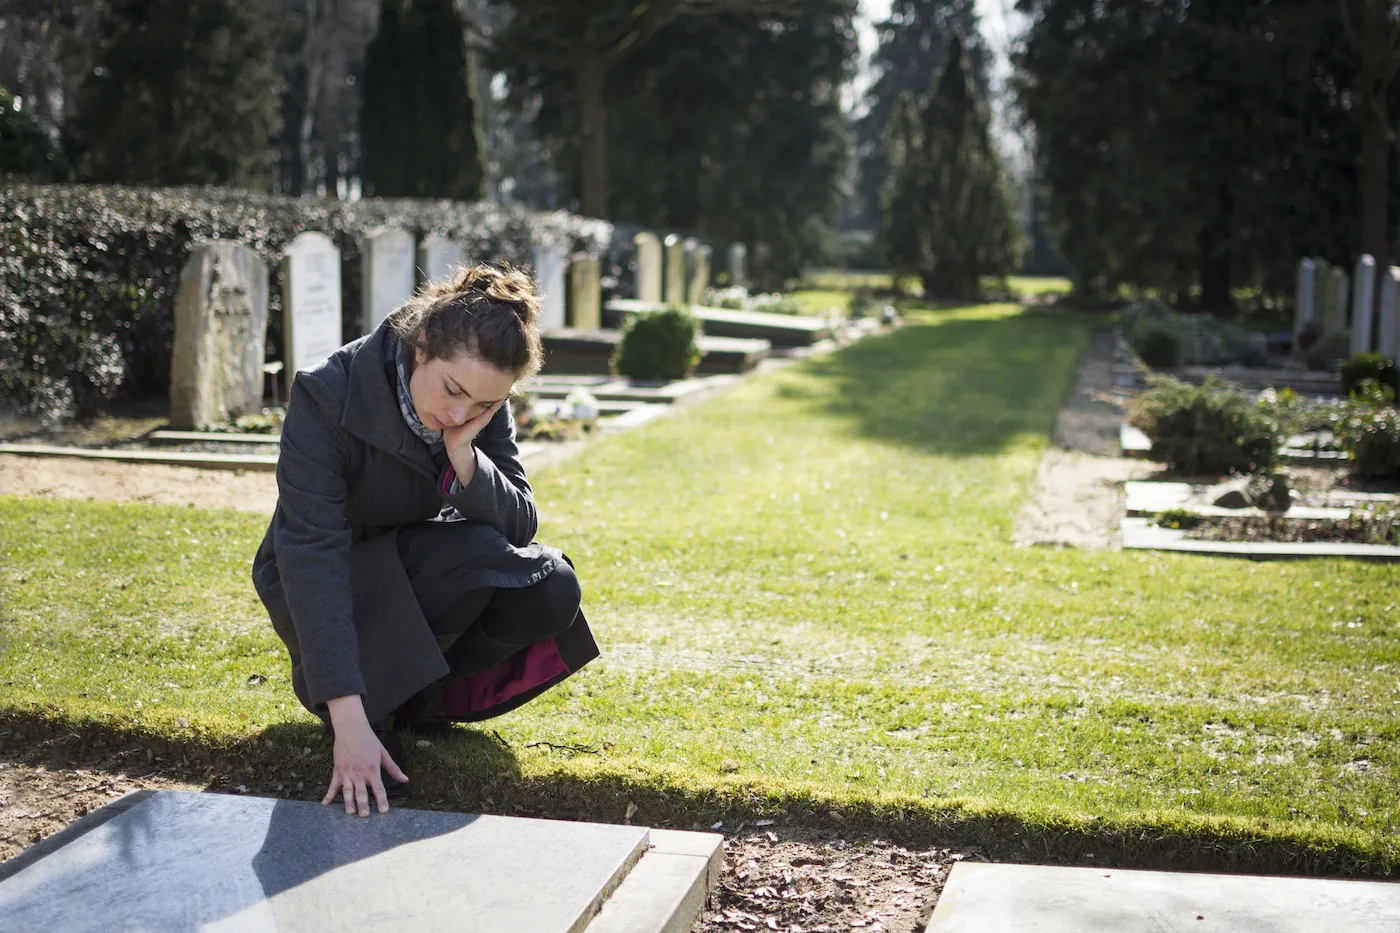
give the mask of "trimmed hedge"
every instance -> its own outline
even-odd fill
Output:
[[[668,308],[640,312],[627,321],[619,344],[612,361],[612,368],[620,375],[637,380],[676,380],[688,377],[699,363],[701,355],[697,342],[701,332],[696,318],[684,308]]]
[[[310,230],[327,233],[341,250],[344,339],[357,337],[360,314],[360,236],[379,225],[400,225],[420,238],[434,233],[460,242],[472,260],[502,261],[528,268],[534,245],[556,245],[568,251],[602,252],[611,236],[611,224],[562,212],[542,213],[485,203],[372,198],[351,202],[286,197],[216,188],[137,189],[105,186],[17,185],[0,191],[0,361],[0,402],[50,419],[89,414],[119,390],[133,396],[163,395],[168,391],[174,303],[181,269],[195,239],[236,239],[250,246],[268,263],[270,275],[268,359],[281,357],[281,250],[299,233]]]

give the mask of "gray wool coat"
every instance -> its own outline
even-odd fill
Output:
[[[447,503],[474,528],[468,539],[472,579],[461,582],[463,589],[528,587],[552,572],[565,555],[532,541],[537,529],[536,505],[519,456],[508,402],[474,440],[477,470],[470,482],[451,495],[454,472],[443,459],[441,467],[404,421],[396,396],[395,354],[400,340],[385,322],[367,336],[344,347],[315,369],[297,373],[290,393],[277,466],[278,505],[251,567],[254,585],[291,657],[294,690],[305,707],[323,716],[328,699],[360,693],[370,722],[377,722],[423,688],[445,677],[448,714],[459,720],[481,719],[510,710],[554,685],[599,654],[581,610],[570,629],[509,659],[503,666],[465,678],[454,678],[415,596],[397,549],[397,528],[435,519]]]

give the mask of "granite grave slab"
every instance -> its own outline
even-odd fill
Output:
[[[311,802],[161,791],[0,882],[0,931],[33,933],[125,930],[266,933],[273,931],[520,931],[580,933],[651,844],[647,828],[398,809],[364,819]]]
[[[961,863],[954,867],[927,928],[928,933],[1160,933],[1313,933],[1330,930],[1351,933],[1390,933],[1400,928],[1400,883],[1384,882],[980,863]]]

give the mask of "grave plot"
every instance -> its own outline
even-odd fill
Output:
[[[697,919],[722,863],[721,836],[624,826],[401,809],[363,819],[311,802],[176,792],[133,795],[79,822],[35,851],[8,864],[0,888],[0,928],[37,932],[123,929],[239,931],[314,930],[529,930],[544,933],[641,933],[688,929]]]

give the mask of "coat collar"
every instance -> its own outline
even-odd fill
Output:
[[[395,357],[400,339],[385,319],[356,349],[350,361],[345,405],[341,418],[342,428],[366,443],[397,457],[427,475],[436,478],[438,471],[426,446],[408,427],[399,406],[395,386]]]

